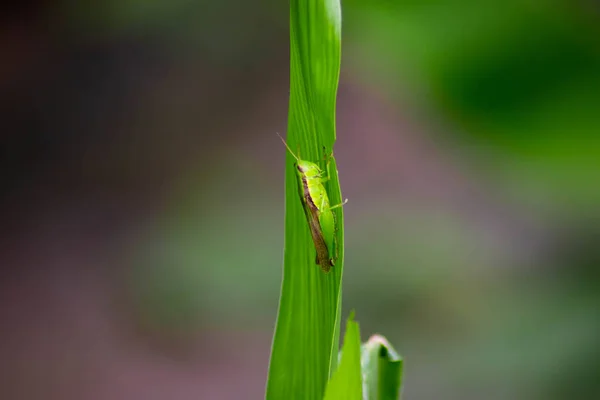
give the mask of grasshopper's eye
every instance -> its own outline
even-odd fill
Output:
[[[299,172],[304,173],[305,171],[303,167],[299,165],[297,165],[297,168]]]

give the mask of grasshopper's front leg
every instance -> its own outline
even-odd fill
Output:
[[[321,182],[325,183],[326,182],[330,180],[330,175],[331,177],[330,170],[331,161],[333,158],[333,151],[327,156],[326,157],[327,161],[326,163],[326,167],[325,169],[327,174],[326,177],[321,177]],[[323,146],[323,150],[325,150],[325,146]]]
[[[333,158],[333,150],[327,157],[326,170],[327,174],[326,177],[322,177],[321,180],[322,183],[326,182],[330,180],[331,174],[330,169],[331,161]],[[346,199],[341,203],[328,207],[329,211],[330,210],[340,207],[344,205],[348,202],[348,199]],[[324,149],[325,151],[325,147],[323,147]]]

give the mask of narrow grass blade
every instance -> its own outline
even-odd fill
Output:
[[[362,400],[361,358],[361,347],[359,325],[353,320],[354,316],[352,314],[347,321],[341,358],[340,365],[333,375],[327,386],[324,400]]]
[[[363,345],[362,352],[362,368],[364,380],[365,400],[395,400],[399,399],[401,390],[403,367],[403,359],[394,349],[384,336],[374,335]]]
[[[266,393],[266,399],[321,399],[331,372],[335,369],[338,348],[340,288],[344,260],[342,207],[336,208],[338,254],[336,264],[327,275],[315,263],[315,251],[299,196],[292,156],[288,154],[286,161],[284,271],[277,322],[273,343]],[[287,140],[289,146],[305,160],[322,163],[325,155],[331,154],[335,139],[335,107],[340,65],[340,48],[341,14],[339,0],[290,0],[290,95]],[[330,167],[331,179],[325,184],[331,204],[340,204],[341,196],[335,160],[333,158]],[[274,133],[273,140],[278,140]]]

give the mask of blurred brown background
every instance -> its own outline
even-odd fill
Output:
[[[0,175],[0,398],[9,400],[95,399],[260,399],[263,395],[280,284],[283,241],[283,162],[285,152],[275,134],[286,130],[288,83],[288,5],[273,1],[109,0],[96,5],[71,1],[33,0],[8,4],[0,18]],[[599,229],[600,213],[600,9],[596,2],[556,0],[486,2],[467,0],[416,1],[350,0],[344,2],[343,64],[339,95],[337,156],[346,208],[345,314],[355,308],[364,340],[375,331],[385,334],[406,358],[405,399],[552,399],[600,397]]]

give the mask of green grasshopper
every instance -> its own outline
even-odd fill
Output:
[[[294,167],[297,172],[299,192],[306,218],[309,226],[312,239],[316,250],[316,264],[320,266],[323,271],[327,273],[333,265],[337,257],[336,240],[336,225],[335,216],[332,210],[345,204],[348,200],[338,205],[330,206],[329,199],[325,188],[323,184],[329,180],[329,160],[327,163],[327,177],[323,177],[323,173],[319,166],[314,163],[301,159],[295,155],[282,137],[278,135],[290,153],[295,159]]]

